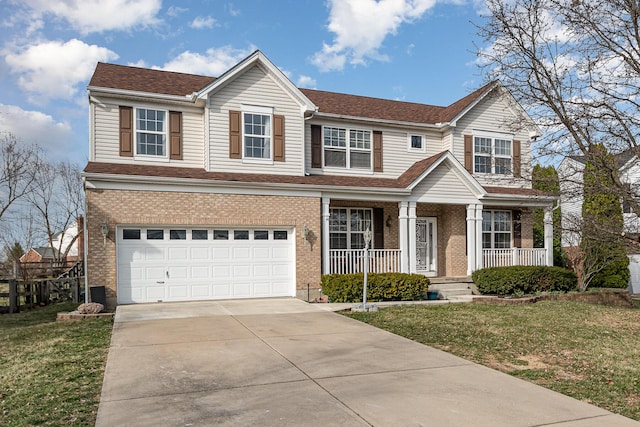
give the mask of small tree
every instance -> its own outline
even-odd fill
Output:
[[[552,166],[547,166],[535,165],[533,169],[532,178],[532,188],[554,194],[559,194],[560,190],[558,175],[556,169]],[[554,266],[566,267],[566,256],[561,247],[561,210],[558,206],[553,212],[553,244]],[[534,209],[533,214],[533,225],[534,247],[544,247],[544,209]]]
[[[582,208],[583,232],[580,247],[582,259],[582,289],[590,286],[623,288],[628,285],[629,275],[628,265],[629,261],[622,241],[623,235],[623,216],[619,197],[611,189],[615,184],[617,176],[617,168],[614,156],[607,152],[604,146],[598,144],[590,147],[584,170],[584,200]]]

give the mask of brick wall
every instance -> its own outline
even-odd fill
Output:
[[[320,198],[313,197],[266,196],[193,193],[87,189],[88,210],[86,219],[88,227],[87,270],[90,285],[106,285],[109,306],[115,305],[116,291],[116,264],[115,227],[120,224],[137,225],[178,225],[187,226],[196,225],[209,226],[220,225],[233,226],[237,225],[252,226],[283,226],[296,227],[296,281],[297,293],[306,297],[307,282],[313,290],[319,288],[321,271],[320,224]],[[109,235],[104,243],[99,227],[105,222],[109,225]],[[307,243],[303,241],[300,230],[305,223],[310,231]]]

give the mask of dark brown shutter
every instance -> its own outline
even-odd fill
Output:
[[[521,144],[519,140],[513,140],[513,173],[514,177],[519,178],[521,177]]]
[[[311,125],[311,158],[312,168],[322,168],[322,127],[319,125]]]
[[[273,115],[274,129],[274,161],[285,161],[285,133],[284,120],[285,120],[283,115]]]
[[[170,147],[170,159],[181,160],[183,159],[182,150],[182,112],[169,111],[169,125]]]
[[[464,161],[465,169],[471,173],[473,173],[473,139],[472,135],[464,135]]]
[[[132,107],[120,106],[119,109],[119,146],[120,156],[133,157],[133,111]]]
[[[373,208],[373,215],[373,247],[376,249],[384,249],[384,213],[383,208]]]
[[[513,246],[519,248],[523,247],[522,246],[521,220],[522,214],[522,210],[513,210],[512,213],[513,238]]]
[[[382,137],[382,131],[373,131],[373,168],[374,172],[382,172],[383,168]]]
[[[229,144],[229,158],[242,158],[242,151],[241,128],[241,112],[239,111],[229,110],[229,135],[230,139]]]

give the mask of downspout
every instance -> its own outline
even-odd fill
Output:
[[[83,253],[84,271],[84,283],[85,290],[84,299],[84,303],[88,303],[88,291],[89,289],[88,280],[88,230],[87,226],[88,220],[88,200],[86,188],[86,180],[83,176],[83,187],[85,191],[85,218],[83,222],[83,233],[84,249]]]
[[[306,162],[306,144],[303,144],[303,172],[304,176],[306,176],[310,175],[306,168],[307,163]],[[315,111],[311,111],[311,114],[303,119],[306,124],[307,120],[314,118],[315,114],[317,110],[313,110]],[[303,129],[303,134],[305,130],[305,129]],[[306,125],[305,126],[306,129]]]

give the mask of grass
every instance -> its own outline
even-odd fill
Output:
[[[633,419],[640,420],[640,317],[640,310],[610,307],[563,301],[543,301],[535,304],[502,306],[467,304],[452,304],[436,306],[409,306],[389,308],[369,313],[346,313],[351,317],[403,336],[512,375]]]
[[[112,323],[111,319],[100,319],[71,322],[55,322],[57,312],[74,310],[78,304],[60,303],[15,314],[0,314],[0,426],[31,426],[36,425],[63,426],[81,426],[94,425],[101,391],[104,369],[111,335]]]

